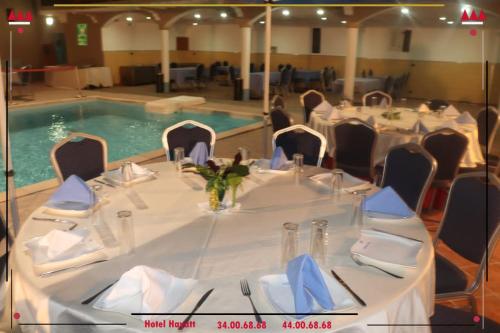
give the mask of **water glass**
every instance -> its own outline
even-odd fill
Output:
[[[132,215],[131,211],[124,210],[118,212],[117,215],[119,222],[120,245],[120,254],[124,255],[134,253],[135,244],[134,229],[133,224]]]
[[[325,264],[326,260],[326,256],[328,244],[328,221],[324,220],[313,220],[311,226],[310,252],[311,256],[320,264]]]
[[[298,248],[298,224],[289,222],[283,223],[281,246],[281,267],[286,267],[287,263],[291,260],[297,256]]]
[[[362,193],[356,192],[354,192],[353,213],[351,224],[352,225],[356,227],[361,227],[363,226],[364,216],[363,208],[365,199],[366,199],[367,194],[363,192]]]
[[[241,161],[248,161],[249,157],[250,154],[248,149],[244,147],[239,147],[238,150],[241,156]]]
[[[176,169],[178,172],[182,171],[182,167],[183,161],[185,157],[185,152],[183,147],[178,147],[174,149],[174,158]]]
[[[295,154],[293,154],[294,170],[296,174],[299,173],[303,172],[304,158],[303,154],[297,153]]]
[[[342,191],[343,187],[343,170],[339,169],[335,169],[331,171],[333,172],[332,173],[331,192],[335,194],[340,195]]]

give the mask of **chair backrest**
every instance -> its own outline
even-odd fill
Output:
[[[409,143],[393,147],[386,156],[385,161],[381,187],[391,186],[408,205],[412,209],[419,215],[421,211],[425,196],[435,174],[437,166],[435,159],[420,145],[413,143]]]
[[[369,69],[368,74],[369,77],[373,77],[373,70],[371,69]]]
[[[333,67],[330,67],[331,73],[331,78],[332,82],[336,80],[337,78],[336,72]]]
[[[435,111],[439,110],[441,107],[445,107],[449,106],[449,103],[446,101],[438,99],[430,99],[432,100],[428,100],[425,104],[427,104],[430,110]]]
[[[250,71],[251,73],[255,71],[255,64],[254,63],[250,63]]]
[[[443,218],[436,238],[442,241],[454,251],[463,257],[477,264],[484,263],[487,247],[492,248],[499,234],[500,208],[498,204],[500,197],[499,193],[500,183],[495,174],[482,172],[472,172],[457,176],[451,187],[445,209]]]
[[[374,106],[373,104],[379,105],[383,99],[387,99],[386,100],[388,106],[392,106],[392,97],[388,94],[384,92],[379,90],[377,90],[369,92],[362,96],[362,100],[363,106]],[[376,102],[374,102],[374,97],[376,100]]]
[[[107,160],[108,150],[106,141],[100,137],[83,133],[71,133],[70,135],[53,146],[51,153],[51,162],[58,179],[61,183],[73,174],[78,176],[86,181],[101,175],[107,168]]]
[[[0,211],[0,267],[0,279],[4,278],[3,277],[3,274],[5,271],[6,262],[7,258],[7,252],[6,250],[7,246],[7,242],[10,246],[11,241],[6,232],[6,222],[3,217],[2,213]],[[6,280],[5,279],[1,281],[0,282],[1,283]],[[1,313],[1,305],[0,307],[0,315]],[[0,302],[3,301],[0,298]]]
[[[384,91],[389,94],[391,94],[393,90],[394,82],[394,78],[392,76],[388,76],[385,81],[384,86]]]
[[[228,61],[223,61],[222,65],[224,66],[228,66],[229,65]]]
[[[198,80],[202,79],[204,72],[204,65],[202,64],[198,64],[196,67],[196,79]]]
[[[497,111],[494,107],[490,106],[482,109],[477,116],[478,130],[478,137],[480,145],[487,147],[490,151],[492,144],[494,138],[499,125],[499,116]]]
[[[325,100],[325,98],[323,94],[315,90],[309,90],[300,96],[300,102],[304,109],[304,120],[306,124],[309,120],[310,113],[312,112],[315,107]]]
[[[286,108],[285,102],[284,98],[280,95],[274,95],[271,101],[271,109],[274,110],[278,108],[281,108],[281,110],[285,110]]]
[[[293,69],[285,67],[282,71],[281,74],[280,85],[282,86],[286,86],[290,85],[292,78],[293,73]]]
[[[187,157],[191,151],[198,142],[204,142],[206,145],[209,152],[209,156],[213,157],[216,135],[215,131],[209,126],[193,120],[186,120],[180,122],[165,129],[162,135],[162,142],[166,153],[167,159],[169,161],[173,159],[174,149],[180,147],[184,148],[185,154]]]
[[[422,146],[437,160],[437,171],[435,176],[435,180],[445,180],[452,181],[458,173],[459,167],[468,146],[468,138],[464,135],[450,128],[444,128],[426,134],[422,140]]]
[[[237,78],[236,77],[235,70],[233,66],[229,66],[229,72],[230,80],[233,81]]]
[[[339,167],[346,169],[345,171],[351,173],[356,176],[365,177],[373,177],[374,153],[378,135],[377,131],[370,125],[363,121],[357,118],[348,118],[337,123],[334,127],[335,149],[335,160]]]
[[[326,150],[326,146],[327,142],[325,137],[320,133],[306,126],[300,124],[287,127],[277,131],[273,135],[272,141],[273,151],[275,150],[277,146],[281,146],[289,160],[293,158],[293,154],[299,153],[304,155],[304,164],[321,166],[322,160]]]
[[[289,117],[284,110],[279,107],[272,110],[270,114],[273,130],[273,132],[277,132],[277,131],[287,127],[291,126],[291,122]]]
[[[259,71],[262,72],[265,70],[265,65],[266,64],[262,63],[259,68]]]
[[[170,68],[178,68],[178,64],[175,62],[171,62],[170,64]]]
[[[21,83],[24,85],[26,85],[30,83],[31,77],[31,72],[21,72],[19,75]],[[32,69],[32,65],[26,65],[24,66],[23,66],[19,69],[26,70]]]
[[[285,65],[281,64],[279,64],[278,67],[278,71],[282,71],[285,67]]]

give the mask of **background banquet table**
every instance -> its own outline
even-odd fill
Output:
[[[334,331],[355,325],[361,332],[397,332],[397,328],[382,325],[389,323],[427,323],[434,307],[434,254],[431,240],[422,223],[418,218],[394,222],[367,222],[365,226],[371,226],[423,240],[423,245],[417,260],[417,268],[403,279],[394,278],[373,268],[356,266],[349,256],[349,250],[359,236],[359,228],[349,225],[352,214],[352,196],[347,194],[334,198],[326,189],[315,184],[305,177],[298,180],[291,175],[254,174],[243,183],[244,189],[237,199],[241,204],[241,210],[226,214],[213,215],[198,208],[197,204],[208,201],[204,190],[193,190],[193,182],[203,185],[204,181],[194,175],[179,177],[171,163],[156,163],[148,167],[159,172],[158,179],[132,187],[150,207],[144,210],[135,209],[125,194],[127,189],[106,187],[99,191],[110,201],[99,212],[115,234],[117,229],[116,212],[125,209],[132,210],[135,228],[136,250],[132,255],[117,256],[114,248],[102,250],[110,257],[109,261],[55,274],[44,278],[34,275],[30,256],[23,251],[23,243],[33,237],[43,235],[55,228],[64,228],[64,225],[31,220],[33,216],[44,216],[41,207],[25,222],[17,238],[12,254],[15,310],[21,314],[20,322],[67,323],[71,322],[126,323],[126,326],[73,326],[71,332],[137,332],[146,331],[141,320],[121,314],[95,310],[90,305],[84,306],[80,302],[120,277],[124,272],[139,264],[163,269],[181,278],[193,277],[199,280],[193,292],[175,312],[190,312],[203,293],[211,288],[216,289],[197,312],[252,313],[249,300],[241,295],[239,279],[248,278],[254,302],[261,313],[276,312],[266,299],[257,281],[261,276],[284,272],[280,267],[281,224],[288,221],[300,223],[300,253],[308,251],[311,220],[319,218],[328,220],[329,239],[327,261],[323,269],[333,268],[369,306],[356,306],[348,311],[355,312],[358,316],[318,316],[310,319],[315,321],[330,320]],[[231,315],[207,316],[195,315],[196,328],[187,328],[187,332],[214,332],[218,321],[250,321],[255,319],[250,315]],[[284,319],[281,315],[264,315],[268,332],[281,332]],[[65,326],[23,326],[27,331],[54,332],[65,332]],[[409,327],[406,332],[430,332],[429,327]],[[91,219],[73,218],[81,226],[90,227]],[[309,167],[304,174],[318,173],[325,170]],[[185,315],[159,318],[182,321]],[[370,326],[366,324],[380,324],[383,326]]]
[[[197,74],[196,71],[196,67],[181,67],[179,68],[170,68],[170,80],[173,80],[176,84],[180,86],[185,85],[187,77],[191,77],[196,78]]]
[[[262,98],[264,89],[264,72],[254,72],[250,73],[250,87],[251,97],[254,98]],[[280,72],[276,71],[277,72],[270,72],[270,84],[274,84],[279,83],[280,79]]]
[[[70,87],[83,89],[91,86],[96,87],[113,87],[113,82],[110,67],[89,67],[87,68],[79,68],[78,71],[80,87],[78,87],[75,70],[61,70],[45,72],[45,84],[49,86],[62,88],[66,88]],[[57,66],[46,66],[47,69],[53,68],[57,68]]]
[[[375,150],[375,163],[383,161],[386,155],[391,148],[397,145],[412,142],[419,143],[424,135],[411,132],[411,128],[418,119],[418,114],[410,109],[402,108],[396,108],[394,112],[401,112],[401,120],[391,120],[384,119],[381,115],[386,109],[365,107],[351,107],[343,110],[342,115],[347,118],[352,117],[366,120],[373,115],[377,123],[383,126],[379,131],[378,141]],[[476,125],[461,125],[459,131],[468,138],[469,142],[465,155],[461,163],[461,167],[467,167],[472,168],[477,166],[477,164],[484,164],[484,160],[478,139],[478,130]],[[310,117],[309,126],[321,133],[327,138],[328,144],[328,153],[333,157],[335,144],[334,131],[334,125],[339,120],[325,120],[320,115],[313,111]],[[439,128],[450,119],[440,118],[430,114],[426,114],[422,119],[423,122],[431,131]]]
[[[383,77],[355,77],[355,84],[354,91],[361,94],[365,94],[368,92],[375,90],[384,90],[385,78]],[[343,87],[344,83],[344,79],[338,79],[334,81],[335,88],[336,86],[336,91],[340,91]]]
[[[321,72],[316,70],[296,70],[295,74],[295,78],[302,79],[307,83],[309,83],[311,81],[319,81],[321,78]]]

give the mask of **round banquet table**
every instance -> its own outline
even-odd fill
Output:
[[[395,112],[401,112],[401,120],[388,120],[380,116],[386,109],[367,107],[349,107],[342,110],[342,116],[346,118],[358,118],[362,120],[366,120],[373,115],[377,123],[382,127],[377,130],[379,134],[377,144],[375,148],[375,155],[374,159],[375,163],[382,162],[390,149],[397,145],[411,142],[420,143],[423,135],[412,132],[411,129],[419,117],[417,113],[407,108],[396,108]],[[459,124],[459,131],[467,137],[469,142],[466,152],[460,166],[468,168],[472,168],[485,163],[481,150],[478,138],[478,130],[476,125],[469,125]],[[310,114],[309,126],[322,134],[327,138],[329,155],[333,157],[335,143],[334,132],[334,125],[339,120],[326,120],[314,111]],[[434,115],[426,114],[421,119],[430,131],[440,128],[449,119],[443,118],[438,118]]]
[[[134,254],[117,256],[116,248],[103,248],[110,260],[42,277],[34,275],[31,257],[24,250],[23,243],[33,237],[43,235],[55,228],[66,229],[65,225],[32,220],[32,216],[44,216],[43,207],[38,208],[23,225],[15,243],[11,257],[13,272],[14,311],[21,313],[20,323],[122,323],[127,325],[115,326],[23,326],[23,330],[31,332],[140,332],[159,329],[146,329],[139,318],[123,314],[96,310],[90,305],[80,305],[82,301],[117,279],[126,271],[137,265],[145,265],[165,270],[174,275],[183,278],[193,277],[199,281],[190,295],[175,312],[190,312],[203,293],[212,288],[216,288],[199,309],[198,313],[234,313],[230,315],[193,315],[197,327],[184,329],[189,332],[216,332],[218,321],[254,321],[254,316],[233,314],[252,312],[249,300],[240,293],[240,278],[248,279],[256,308],[262,313],[276,312],[267,300],[258,282],[261,276],[285,272],[280,266],[282,223],[289,221],[299,223],[299,254],[308,252],[311,221],[318,218],[328,220],[329,241],[326,264],[321,268],[328,272],[332,268],[367,304],[366,308],[358,305],[348,310],[358,315],[315,316],[305,321],[331,321],[333,329],[321,331],[350,332],[403,332],[400,327],[383,325],[413,323],[426,324],[434,306],[435,276],[432,240],[418,217],[403,221],[383,222],[365,221],[364,227],[375,227],[422,240],[423,246],[417,258],[417,268],[403,279],[397,279],[370,267],[356,265],[349,256],[350,249],[359,236],[360,227],[350,226],[353,209],[353,196],[346,193],[340,197],[331,195],[327,189],[311,182],[306,176],[326,171],[315,167],[305,167],[304,176],[297,178],[292,174],[280,175],[253,172],[244,182],[237,199],[241,206],[240,210],[218,215],[202,211],[197,204],[207,201],[207,194],[194,184],[204,185],[204,181],[199,175],[176,173],[172,162],[149,164],[151,170],[158,171],[157,179],[132,186],[149,208],[137,210],[125,193],[131,189],[103,187],[99,192],[110,201],[100,208],[100,213],[113,233],[117,233],[116,212],[125,209],[132,210],[136,246]],[[283,322],[286,318],[281,315],[263,315],[267,328],[261,331],[281,332]],[[78,223],[78,228],[88,227],[97,240],[90,218],[70,218]],[[429,326],[404,327],[404,332],[430,332]],[[182,321],[186,315],[159,316],[159,319]]]

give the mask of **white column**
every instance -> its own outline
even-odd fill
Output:
[[[343,93],[344,97],[353,100],[354,98],[355,75],[356,71],[357,50],[358,42],[358,35],[359,29],[356,27],[348,27],[347,30],[347,42],[345,63],[344,78],[344,88]]]
[[[244,26],[246,27],[241,27],[241,38],[242,42],[241,49],[241,63],[240,61],[241,69],[241,77],[243,81],[243,100],[249,100],[250,96],[250,69],[251,47],[251,27]]]
[[[271,24],[272,10],[270,5],[266,5],[265,26],[265,53],[264,62],[265,66],[264,73],[264,78],[263,107],[264,111],[263,124],[263,158],[267,158],[268,134],[267,136],[268,128],[268,123],[270,107],[269,98],[270,86],[269,88],[270,80],[270,72],[271,50]]]
[[[170,73],[169,68],[170,70],[169,43],[169,29],[161,29],[161,65],[163,77],[164,87],[164,92],[170,92],[170,87],[169,85],[170,81]]]

